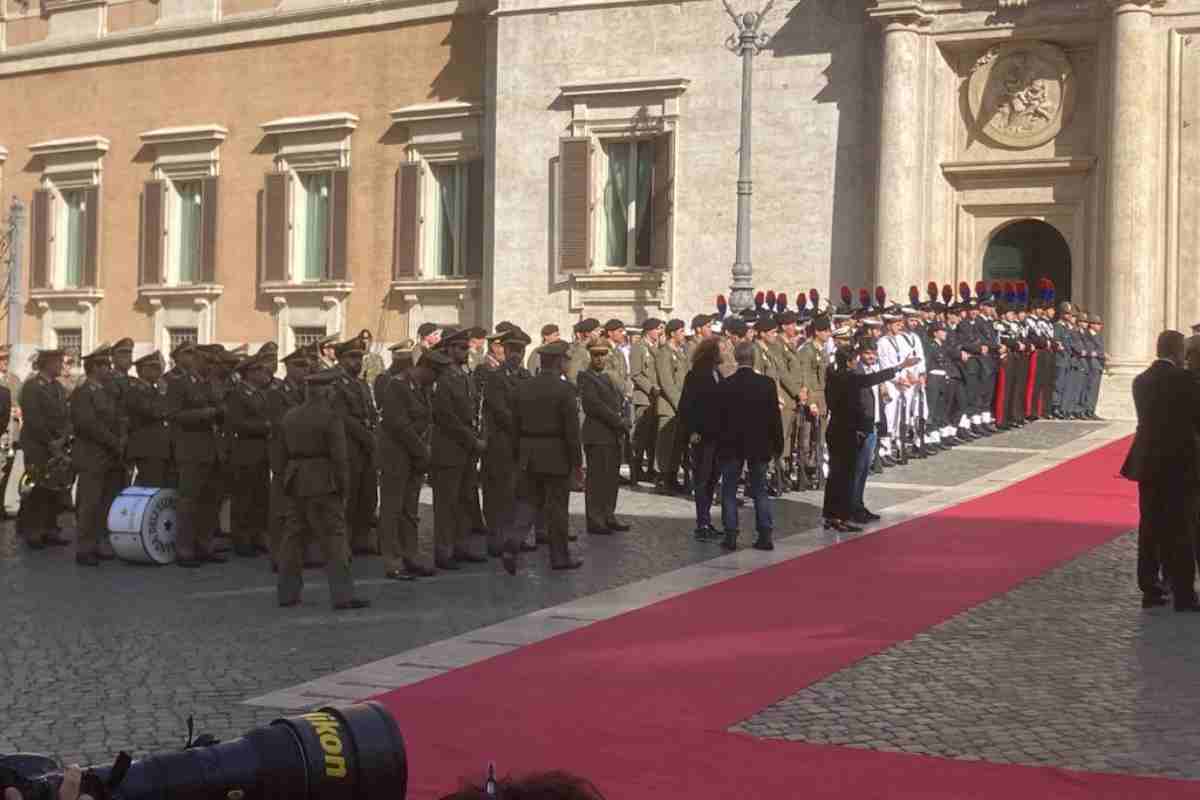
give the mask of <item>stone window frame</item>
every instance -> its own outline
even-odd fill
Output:
[[[481,123],[484,110],[482,103],[462,99],[405,106],[391,111],[392,126],[407,129],[405,156],[395,174],[393,217],[393,255],[391,291],[410,307],[438,299],[450,299],[462,308],[468,297],[479,293],[485,269],[483,250],[484,178],[485,163],[481,142]],[[462,235],[469,248],[472,236],[476,236],[477,260],[468,255],[464,257],[463,274],[450,277],[436,275],[431,268],[431,239],[434,227],[424,224],[435,213],[432,165],[462,164],[465,203]],[[477,190],[480,198],[477,209],[470,203]]]
[[[98,305],[105,295],[100,286],[100,247],[104,205],[101,201],[103,160],[110,147],[110,141],[99,134],[49,140],[30,145],[29,149],[42,168],[30,213],[30,298],[41,321],[40,339],[42,347],[54,347],[56,329],[79,328],[82,337],[81,350],[89,353],[98,343]],[[84,226],[85,252],[81,286],[63,287],[59,272],[61,266],[54,257],[62,221],[63,191],[86,191],[88,208]]]
[[[276,321],[276,340],[284,353],[294,349],[293,328],[324,327],[327,331],[341,332],[345,321],[345,305],[354,287],[353,277],[348,272],[350,197],[351,140],[359,122],[358,115],[343,111],[278,119],[261,124],[265,136],[275,144],[274,169],[265,175],[263,197],[264,230],[261,243],[264,272],[259,277],[261,291],[271,299]],[[296,279],[298,261],[293,250],[296,193],[293,188],[300,175],[330,171],[332,180],[330,247],[332,251],[325,279],[305,281]],[[286,219],[285,230],[279,230],[279,222],[272,223],[270,217],[277,218],[281,213]]]
[[[557,105],[570,111],[571,118],[550,168],[550,255],[555,283],[568,286],[570,310],[581,313],[590,305],[651,305],[667,311],[674,307],[675,239],[675,213],[680,178],[678,146],[682,118],[680,99],[690,84],[689,78],[673,77],[637,77],[562,84]],[[662,196],[665,210],[651,212],[663,218],[651,266],[610,267],[600,264],[600,245],[596,234],[603,182],[597,172],[598,152],[604,142],[630,141],[654,138],[663,161],[655,166],[666,175],[656,178],[652,196]]]

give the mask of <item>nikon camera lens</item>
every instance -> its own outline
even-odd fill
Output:
[[[113,767],[89,768],[84,773],[83,792],[99,794],[96,800],[341,800],[405,800],[407,787],[407,759],[399,726],[383,706],[370,702],[338,709],[330,708],[279,720],[235,740],[134,761],[116,785],[111,784],[115,776]],[[51,759],[23,754],[0,757],[0,787],[15,786],[26,800],[56,800],[63,773]]]

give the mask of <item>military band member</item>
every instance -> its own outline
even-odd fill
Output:
[[[281,607],[299,606],[303,584],[303,565],[306,542],[315,538],[323,548],[333,610],[359,609],[369,606],[369,601],[356,598],[350,569],[345,517],[346,507],[345,492],[351,481],[347,439],[342,415],[332,408],[331,386],[347,377],[344,370],[333,367],[306,376],[306,400],[304,404],[287,412],[282,419],[279,435],[273,439],[273,462],[283,465],[282,489],[289,500],[279,551],[277,599]]]
[[[352,555],[365,555],[378,551],[378,545],[371,542],[370,530],[375,511],[378,493],[375,458],[377,412],[367,384],[360,378],[364,353],[360,339],[352,339],[336,347],[338,367],[342,372],[342,378],[334,383],[332,391],[333,407],[342,417],[349,444],[349,481],[344,494],[347,506],[346,516]]]
[[[178,566],[195,568],[205,562],[225,562],[225,557],[216,553],[213,539],[218,523],[219,502],[224,485],[217,432],[221,414],[211,378],[218,355],[189,344],[176,349],[175,359],[182,376],[167,385],[167,417],[171,424],[174,459],[179,475],[176,549]]]
[[[632,388],[633,420],[631,467],[631,482],[635,485],[645,480],[653,480],[658,476],[655,467],[655,447],[657,432],[656,402],[659,393],[655,354],[663,328],[663,322],[655,318],[649,318],[643,322],[641,338],[631,345],[629,355],[629,371]]]
[[[582,566],[582,561],[571,556],[568,541],[569,525],[568,506],[572,480],[577,484],[582,481],[582,463],[577,392],[574,387],[562,379],[568,348],[564,342],[555,342],[541,347],[540,373],[532,379],[521,382],[517,389],[513,408],[514,428],[518,433],[518,467],[519,471],[518,508],[514,526],[510,528],[504,547],[503,564],[509,575],[516,575],[521,539],[537,512],[542,511],[546,519],[551,568],[557,570],[572,570]]]
[[[65,455],[70,428],[66,391],[59,379],[64,366],[64,352],[60,350],[43,350],[38,353],[34,365],[35,373],[23,383],[20,402],[23,417],[20,438],[26,472],[34,476],[45,475],[52,457]],[[61,507],[59,492],[35,481],[32,491],[22,499],[18,515],[18,528],[31,549],[41,549],[47,545],[64,546],[72,543],[57,532],[57,520]]]
[[[437,378],[432,390],[434,427],[432,441],[431,466],[435,522],[435,567],[452,571],[461,568],[460,562],[478,563],[485,562],[487,558],[473,554],[468,547],[468,536],[470,525],[468,506],[471,483],[468,471],[474,469],[475,461],[486,451],[486,443],[476,421],[478,399],[474,385],[466,371],[468,331],[460,330],[449,334],[440,342],[433,360]]]
[[[415,342],[409,338],[390,347],[394,366],[378,381],[377,397],[381,413],[381,422],[377,432],[380,469],[381,508],[378,534],[387,579],[404,580],[433,576],[436,572],[418,561],[419,496],[430,463],[433,420],[429,391],[435,377],[426,353],[424,365],[414,365],[411,358]]]
[[[225,406],[225,427],[231,438],[229,468],[233,476],[230,516],[234,552],[241,557],[254,557],[260,552],[270,552],[268,544],[268,502],[270,485],[269,444],[271,429],[271,411],[266,393],[272,378],[269,361],[258,356],[249,356],[241,361],[236,370],[241,378],[227,396]]]
[[[135,485],[144,487],[173,488],[174,484],[171,478],[171,438],[167,415],[166,386],[162,379],[164,365],[161,354],[157,351],[134,361],[138,376],[130,379],[129,386],[124,396],[125,415],[129,423],[129,435],[126,448],[126,458],[135,468]]]
[[[624,397],[608,371],[612,349],[607,340],[600,340],[590,345],[591,365],[578,376],[579,397],[585,417],[581,432],[581,439],[587,460],[585,499],[587,529],[590,534],[610,535],[617,531],[627,531],[631,527],[617,520],[615,513],[618,495],[621,449],[631,425],[623,414]]]
[[[659,474],[657,485],[661,494],[681,494],[684,490],[677,479],[682,455],[678,442],[677,410],[685,377],[690,367],[683,349],[684,337],[684,322],[679,319],[672,319],[665,326],[666,341],[655,352],[655,368],[658,381],[657,415],[658,431],[656,444]]]
[[[356,337],[360,343],[364,352],[362,374],[363,379],[372,390],[377,379],[386,369],[382,355],[374,350],[374,340],[371,331],[363,328]]]
[[[122,489],[125,477],[124,454],[125,443],[121,434],[120,415],[116,402],[116,394],[109,385],[112,378],[111,349],[104,344],[83,358],[85,379],[71,395],[69,402],[74,439],[70,456],[78,477],[77,502],[77,521],[78,535],[76,564],[96,567],[100,560],[111,560],[115,555],[108,539],[107,518],[110,506]]]
[[[489,526],[488,553],[494,557],[502,555],[504,539],[514,522],[518,476],[516,457],[518,444],[513,415],[513,406],[518,385],[531,376],[522,366],[525,350],[531,339],[522,330],[514,328],[494,336],[491,345],[500,349],[501,360],[495,368],[488,372],[483,385],[484,397],[483,405],[488,446],[483,458],[484,510]],[[522,537],[521,546],[528,547]]]

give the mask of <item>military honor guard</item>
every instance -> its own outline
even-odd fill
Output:
[[[107,517],[110,505],[123,488],[125,476],[124,453],[125,449],[116,397],[109,384],[112,379],[111,349],[104,344],[83,358],[85,379],[71,395],[69,402],[74,439],[70,457],[78,477],[77,523],[78,533],[76,563],[87,566],[97,566],[101,560],[111,560],[115,556],[108,538]]]
[[[171,467],[171,434],[167,416],[166,385],[162,378],[164,365],[161,353],[156,351],[138,359],[134,363],[137,375],[129,380],[128,387],[124,394],[124,409],[129,428],[125,457],[134,469],[134,484],[142,487],[173,488],[174,484]]]
[[[346,517],[349,528],[351,552],[355,555],[367,555],[378,551],[377,543],[372,543],[370,534],[378,497],[375,457],[377,413],[370,390],[361,377],[364,353],[361,340],[353,339],[336,346],[337,367],[342,373],[340,379],[333,384],[332,393],[333,407],[342,417],[345,431],[349,441],[349,469],[350,481],[345,490]]]
[[[598,340],[589,347],[591,362],[588,369],[579,374],[578,389],[584,417],[581,433],[581,439],[587,460],[585,499],[587,529],[590,534],[609,535],[616,532],[629,530],[629,526],[617,520],[615,515],[618,493],[622,446],[630,430],[630,423],[623,414],[624,397],[608,372],[611,348],[607,340]]]
[[[69,463],[68,441],[70,432],[70,422],[66,390],[59,379],[64,368],[64,351],[55,349],[38,351],[34,363],[35,373],[23,383],[20,403],[24,417],[19,441],[24,454],[25,470],[32,487],[21,503],[18,516],[18,529],[31,549],[41,549],[47,545],[64,546],[72,543],[58,532],[57,519],[62,506],[60,498],[61,488],[53,478],[64,462]]]
[[[167,418],[171,424],[173,452],[178,472],[178,523],[176,539],[176,564],[182,567],[196,567],[206,562],[224,562],[226,558],[215,551],[214,533],[217,529],[220,498],[224,487],[218,429],[221,413],[211,377],[216,371],[216,360],[221,357],[213,350],[205,351],[194,345],[183,345],[175,351],[174,358],[181,371],[181,377],[167,384]]]

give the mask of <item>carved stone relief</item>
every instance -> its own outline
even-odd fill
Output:
[[[1010,43],[993,47],[978,59],[971,72],[968,89],[969,101],[975,132],[998,145],[1015,149],[1030,149],[1052,140],[1069,122],[1073,111],[1076,91],[1072,66],[1063,50],[1052,44],[1034,41]]]

